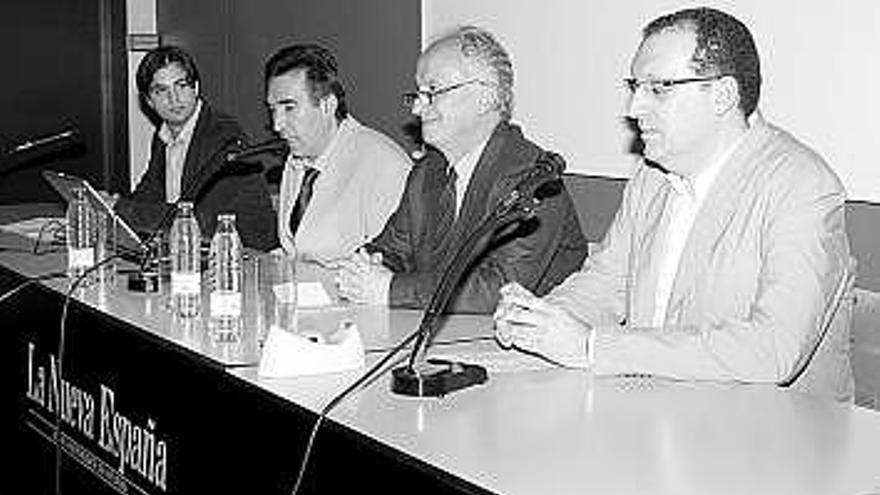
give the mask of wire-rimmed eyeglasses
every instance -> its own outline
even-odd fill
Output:
[[[411,92],[407,92],[403,94],[403,101],[408,106],[412,106],[419,102],[427,105],[431,105],[435,102],[437,97],[468,85],[476,83],[483,85],[488,85],[491,83],[478,79],[473,79],[457,83],[438,89],[421,89]]]

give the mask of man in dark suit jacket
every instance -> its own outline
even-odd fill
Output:
[[[236,213],[236,225],[244,245],[265,251],[277,245],[274,214],[268,190],[258,170],[250,170],[241,164],[228,165],[223,171],[226,155],[244,142],[244,132],[233,118],[216,111],[200,98],[198,71],[190,55],[177,47],[163,46],[148,53],[139,66],[136,78],[143,108],[158,125],[152,139],[149,166],[134,192],[119,199],[115,209],[138,230],[154,231],[168,209],[178,200],[193,200],[202,235],[206,237],[213,235],[218,213]]]
[[[411,170],[402,200],[381,234],[367,245],[366,249],[343,264],[338,273],[339,295],[361,303],[388,303],[392,306],[420,308],[427,305],[439,280],[466,239],[540,161],[551,162],[559,172],[565,166],[559,156],[543,150],[525,138],[518,127],[509,122],[512,108],[512,69],[509,56],[489,32],[467,26],[431,44],[417,63],[418,92],[409,95],[414,113],[421,119],[423,139],[442,154],[431,151]],[[560,194],[545,200],[534,218],[512,225],[495,237],[467,270],[447,309],[454,312],[491,313],[499,300],[498,288],[514,280],[542,294],[581,267],[587,248],[571,199],[564,188]]]

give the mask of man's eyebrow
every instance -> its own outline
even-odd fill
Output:
[[[285,98],[275,101],[276,102],[267,101],[267,104],[271,106],[272,105],[281,105],[293,103],[297,103],[296,102],[293,98]]]
[[[183,76],[168,82],[154,82],[150,84],[150,88],[167,87],[178,84],[182,82],[189,84],[189,76]]]

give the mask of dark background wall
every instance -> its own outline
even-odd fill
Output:
[[[236,116],[254,141],[269,138],[270,130],[264,104],[263,65],[270,55],[280,47],[297,42],[320,42],[336,53],[346,87],[350,111],[361,122],[383,131],[404,146],[408,145],[402,126],[411,119],[401,102],[401,93],[413,87],[415,63],[420,50],[421,2],[410,0],[384,0],[380,2],[357,0],[251,0],[246,2],[233,0],[157,0],[157,28],[163,44],[179,44],[193,53],[202,73],[202,92],[217,106]]]
[[[109,189],[127,183],[128,170],[126,89],[127,81],[125,51],[125,2],[113,0],[74,1],[62,0],[0,1],[0,46],[4,47],[3,73],[0,77],[0,152],[3,156],[0,166],[0,203],[61,200],[41,178],[40,171],[46,168],[67,171],[91,180],[94,185]],[[67,129],[76,128],[81,133],[83,146],[78,148],[10,156],[9,152],[17,144]]]

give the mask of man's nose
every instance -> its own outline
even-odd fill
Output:
[[[638,118],[645,115],[650,109],[654,102],[643,88],[640,86],[630,93],[627,109],[627,116],[631,118]]]
[[[172,87],[169,93],[169,97],[171,104],[175,104],[179,103],[182,99],[182,90],[176,87]]]
[[[425,112],[428,106],[423,97],[417,97],[413,102],[411,106],[411,114],[421,117]]]
[[[283,119],[279,116],[277,111],[272,111],[271,117],[272,123],[272,127],[274,132],[279,133],[283,130],[284,125],[283,123]]]

